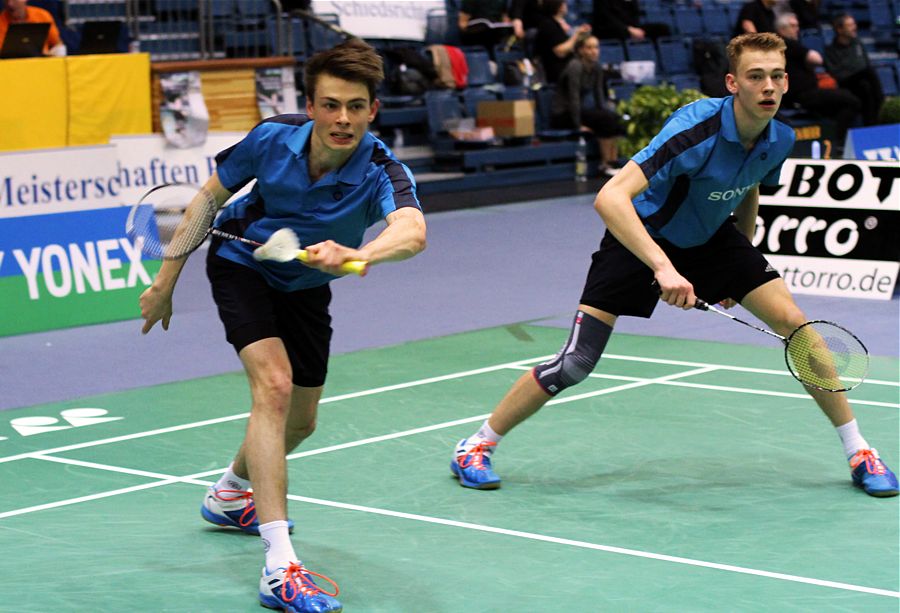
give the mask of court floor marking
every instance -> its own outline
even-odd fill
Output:
[[[0,463],[30,458],[37,454],[49,454],[69,451],[163,434],[248,418],[249,412],[184,424],[53,448],[0,457]],[[442,375],[328,397],[321,400],[320,404],[328,403],[413,387],[501,370],[520,368],[527,364],[545,360],[555,356],[547,355],[519,360],[481,368]],[[733,370],[770,374],[787,375],[782,371],[759,369],[746,369],[742,367],[657,358],[612,354],[604,357],[621,360],[682,366],[694,366],[702,369]],[[702,388],[704,384],[693,384],[662,379],[642,380],[630,386],[621,386],[595,392],[552,399],[548,404],[557,404],[645,385],[644,381],[651,381],[665,385],[676,385]],[[479,415],[472,417],[427,427],[433,430],[485,419],[489,415]],[[786,393],[760,390],[751,390],[757,394],[778,396]],[[405,434],[399,433],[384,436],[392,438],[417,433],[418,428]],[[852,400],[852,404],[875,404],[875,401]],[[594,373],[590,376],[603,378],[613,376]],[[789,397],[809,398],[805,395],[797,394]],[[354,446],[360,443],[348,443],[343,446]],[[727,391],[738,391],[742,388],[735,388]],[[882,382],[893,385],[899,385],[892,382]],[[334,450],[346,447],[337,446]],[[302,453],[311,454],[316,451]]]
[[[287,499],[314,505],[353,511],[489,533],[640,558],[761,577],[766,578],[888,597],[900,598],[900,592],[884,589],[806,577],[696,559],[556,537],[534,533],[423,515],[288,494]],[[212,482],[197,480],[195,475],[179,477],[146,471],[77,460],[41,456],[36,458],[60,463],[141,476],[150,476],[161,479],[155,482],[105,492],[70,500],[69,504],[99,499],[123,493],[148,489],[174,483],[186,483],[208,487]],[[65,501],[61,501],[12,512],[0,513],[0,519],[34,510],[41,510],[63,506]]]
[[[250,412],[244,412],[238,414],[145,431],[53,448],[22,453],[4,457],[0,457],[0,463],[30,458],[37,454],[49,454],[69,451],[152,436],[201,427],[247,418]],[[348,393],[321,399],[319,405],[386,392],[409,388],[433,383],[507,369],[518,364],[549,359],[551,355],[534,357],[482,368],[415,380],[407,382]]]
[[[813,400],[809,394],[799,393],[783,392],[707,384],[703,384],[678,381],[656,381],[660,384],[681,387],[748,394],[771,396]],[[628,381],[645,381],[643,378],[624,375],[615,375],[599,373],[592,373],[587,376],[591,378]],[[848,398],[849,404],[877,406],[892,408],[900,408],[900,404]],[[526,371],[532,370],[530,366],[515,366],[509,368]]]

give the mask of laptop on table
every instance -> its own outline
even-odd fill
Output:
[[[118,45],[123,25],[121,21],[89,21],[84,23],[81,34],[81,39],[77,54],[81,55],[88,54],[97,54],[116,53],[120,51]]]
[[[43,49],[50,30],[50,23],[10,23],[0,53],[0,59],[26,58],[43,56]]]

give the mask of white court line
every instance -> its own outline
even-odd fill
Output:
[[[4,457],[0,457],[0,463],[30,458],[38,454],[49,454],[63,452],[141,438],[247,418],[250,412],[239,413],[239,414],[135,433],[42,450],[38,450]],[[391,391],[413,387],[511,368],[524,362],[530,362],[548,359],[553,355],[548,355],[505,363],[487,367],[416,380],[399,384],[379,387],[330,397],[320,400],[319,405]]]
[[[742,366],[735,366],[697,362],[676,360],[657,358],[652,358],[614,354],[603,354],[602,358],[618,360],[684,366],[700,367],[705,366],[715,366],[717,370],[721,370],[793,377],[790,373],[783,369],[767,369]],[[866,378],[865,383],[870,384],[900,387],[900,381],[893,381],[873,379]]]
[[[900,598],[900,592],[857,585],[817,579],[738,566],[630,549],[550,536],[527,532],[402,512],[293,495],[288,495],[288,499],[318,505],[418,521],[522,538],[538,541],[642,558],[763,577],[882,596]]]
[[[600,544],[484,525],[346,503],[293,495],[288,494],[287,499],[315,505],[373,514],[489,533],[628,556],[786,581],[888,597],[900,598],[900,592],[768,571],[757,569]],[[157,475],[164,478],[160,481],[27,508],[0,513],[0,519],[7,517],[94,500],[175,483],[188,483],[207,486],[212,483],[196,480],[194,475],[179,477],[139,470],[68,459],[37,456],[38,459],[142,476]]]
[[[799,393],[783,392],[707,384],[702,384],[677,381],[661,381],[654,381],[660,384],[681,387],[748,394],[793,398],[798,399],[814,400],[809,394]],[[644,378],[621,375],[614,375],[598,373],[590,373],[589,378],[629,381],[648,381]],[[900,404],[875,401],[852,399],[848,398],[849,403],[855,405],[862,405],[879,406],[891,408],[900,408]],[[524,366],[509,367],[518,370],[529,371],[532,367]]]

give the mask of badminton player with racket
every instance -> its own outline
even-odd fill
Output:
[[[794,131],[774,118],[788,84],[783,40],[772,33],[754,33],[736,37],[728,44],[729,72],[725,80],[730,97],[699,100],[676,111],[646,148],[636,154],[600,191],[594,205],[608,229],[592,262],[568,340],[556,357],[520,377],[477,432],[456,444],[450,468],[463,486],[478,489],[497,489],[501,482],[492,465],[492,454],[503,436],[538,410],[553,396],[585,379],[598,362],[619,316],[650,317],[658,300],[683,309],[698,308],[731,317],[703,301],[729,308],[738,302],[772,330],[759,329],[785,343],[787,364],[834,426],[850,464],[852,482],[874,497],[895,496],[898,492],[897,479],[863,437],[843,391],[857,385],[866,373],[869,358],[864,346],[846,329],[828,322],[808,322],[778,274],[751,242],[757,216],[759,184],[777,185],[781,167],[794,146]],[[790,432],[783,432],[784,443],[789,443]]]
[[[425,224],[411,172],[368,129],[379,108],[374,92],[383,78],[382,60],[369,45],[356,38],[310,57],[305,66],[307,115],[280,115],[260,123],[239,143],[216,156],[217,171],[190,204],[170,246],[185,236],[204,241],[211,218],[206,209],[220,209],[229,197],[255,178],[253,190],[221,210],[214,227],[232,238],[214,233],[207,257],[207,272],[226,336],[239,355],[250,384],[252,405],[245,437],[227,472],[207,493],[200,510],[208,522],[262,536],[266,560],[259,586],[259,599],[264,606],[293,612],[341,610],[341,604],[320,578],[318,585],[295,552],[289,536],[292,525],[286,513],[286,455],[313,432],[326,373],[331,330],[329,283],[351,263],[375,264],[412,257],[425,248]],[[139,298],[145,335],[159,322],[167,330],[172,316],[172,294],[185,259],[172,259],[163,251],[163,264],[153,284]],[[293,231],[306,249],[305,260],[277,261],[255,256],[255,247],[283,228]],[[388,224],[373,240],[361,246],[365,229],[383,219]]]

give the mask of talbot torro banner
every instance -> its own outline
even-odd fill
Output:
[[[780,184],[775,188],[760,187],[760,205],[753,243],[766,254],[769,261],[782,275],[793,293],[877,299],[890,299],[897,281],[900,255],[900,165],[894,162],[788,159],[783,166]]]

